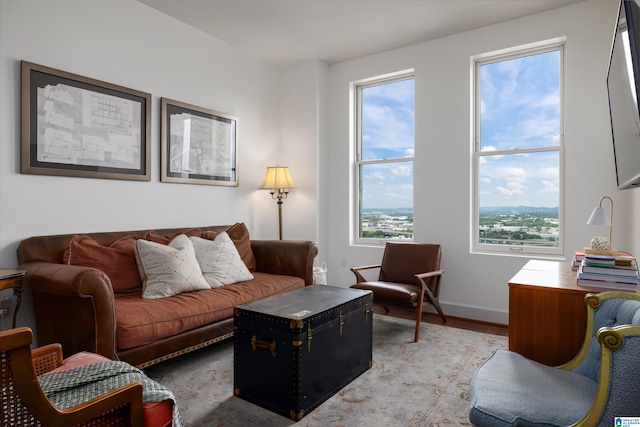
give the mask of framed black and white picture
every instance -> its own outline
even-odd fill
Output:
[[[161,102],[161,182],[232,186],[238,186],[237,150],[238,118],[234,116],[162,97]]]
[[[24,61],[22,61],[21,162],[21,173],[51,175],[150,181],[150,94]]]

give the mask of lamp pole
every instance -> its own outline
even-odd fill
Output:
[[[279,225],[279,240],[283,240],[282,225],[282,203],[283,205],[282,196],[282,191],[280,188],[278,191],[278,199],[277,203],[278,205]]]
[[[274,189],[270,192],[273,199],[277,199],[278,210],[279,228],[279,240],[283,240],[282,225],[282,210],[283,198],[287,198],[288,193],[288,189],[278,188],[276,196],[276,190]]]

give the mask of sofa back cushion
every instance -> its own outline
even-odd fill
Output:
[[[21,241],[17,248],[18,264],[37,262],[61,263],[65,252],[67,250],[70,239],[79,234],[84,234],[89,236],[95,240],[98,244],[105,246],[109,246],[121,238],[132,235],[142,239],[149,230],[118,231],[89,233],[77,233],[30,237]],[[225,231],[231,227],[228,225],[215,225],[213,226],[205,226],[199,227],[203,233],[208,232],[220,232]],[[180,232],[184,232],[185,228],[169,228],[167,229],[157,229],[158,234],[162,235]]]
[[[79,239],[80,234],[67,234],[31,237],[20,242],[17,251],[19,264],[38,262],[64,263],[100,269],[108,275],[115,294],[141,293],[142,287],[133,250],[135,240],[147,237],[154,241],[161,240],[168,243],[172,238],[180,234],[195,235],[199,230],[201,237],[211,240],[215,239],[217,234],[226,231],[236,247],[244,263],[251,272],[256,271],[257,262],[252,249],[249,232],[244,222],[230,225],[206,226],[188,229],[178,228],[90,233],[82,234],[83,238]]]
[[[103,271],[110,278],[114,293],[124,294],[140,292],[142,286],[134,253],[134,245],[138,237],[133,235],[122,237],[108,246],[101,245],[88,235],[75,235],[69,241],[63,256],[63,263],[70,265],[75,265],[95,268]]]
[[[193,236],[198,237],[202,236],[202,230],[199,228],[191,228],[189,229],[180,231],[167,234],[161,234],[157,231],[153,230],[146,231],[144,238],[149,241],[162,244],[167,245],[176,237],[181,234],[185,234],[188,238]]]
[[[249,231],[244,223],[237,223],[227,228],[226,232],[233,242],[242,260],[250,271],[256,271],[256,260],[252,250]],[[189,229],[167,234],[163,234],[155,230],[151,230],[145,233],[145,239],[158,243],[167,244],[179,234],[184,234],[188,237],[197,237],[209,240],[214,240],[221,231],[204,231],[200,228]]]
[[[242,260],[250,271],[255,271],[257,264],[254,254],[252,250],[249,232],[245,224],[243,223],[237,223],[226,229],[227,233],[235,245]]]

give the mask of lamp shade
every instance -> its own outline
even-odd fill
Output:
[[[609,226],[611,225],[610,219],[605,211],[603,207],[596,207],[593,211],[587,222],[588,225],[592,225]]]
[[[282,189],[295,188],[296,186],[290,174],[288,167],[267,167],[265,178],[260,189]]]

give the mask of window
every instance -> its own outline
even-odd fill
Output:
[[[353,117],[354,140],[353,173],[355,186],[352,199],[354,206],[353,225],[355,243],[376,243],[391,239],[413,240],[413,172],[414,150],[414,78],[412,70],[401,73],[370,79],[352,84],[354,112]]]
[[[496,55],[487,55],[473,60],[474,80],[474,130],[473,161],[474,173],[472,249],[479,252],[538,254],[562,254],[562,217],[563,135],[562,122],[563,100],[563,45],[559,42]]]

